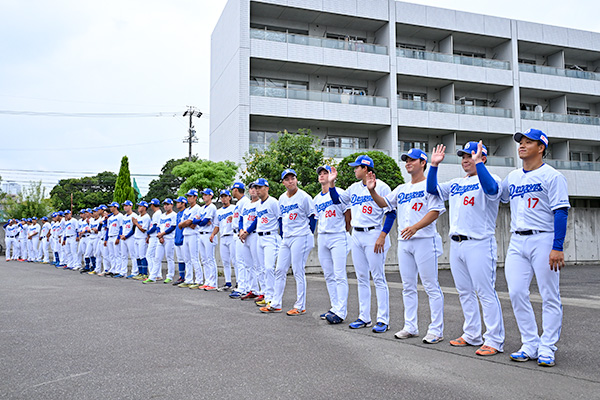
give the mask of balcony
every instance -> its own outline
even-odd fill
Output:
[[[585,171],[600,171],[600,162],[580,161],[569,161],[563,160],[545,159],[544,162],[556,169],[566,170]]]
[[[310,46],[359,52],[384,55],[388,54],[386,46],[364,43],[352,40],[345,41],[332,39],[280,32],[260,29],[250,29],[250,37],[254,39],[258,39],[286,43]]]
[[[363,95],[354,95],[341,93],[334,93],[318,91],[290,89],[276,87],[250,86],[250,96],[258,96],[279,98],[325,102],[344,104],[360,105],[365,106],[388,107],[388,99],[383,97],[379,97]]]
[[[552,122],[558,122],[575,124],[592,125],[600,125],[600,118],[597,116],[562,114],[545,112],[525,111],[521,111],[521,118],[527,120],[534,120]]]
[[[510,62],[505,61],[481,58],[470,57],[448,54],[416,50],[397,48],[396,51],[398,57],[400,57],[416,59],[466,65],[506,70],[510,70]]]
[[[523,64],[519,63],[519,71],[526,72],[549,75],[582,79],[593,80],[600,81],[600,73],[567,69],[564,69],[553,67],[539,65]]]
[[[419,101],[400,99],[399,97],[398,102],[398,108],[403,109],[437,112],[483,116],[508,118],[512,118],[512,110],[494,107],[472,106],[442,103],[438,102],[433,102]]]
[[[515,161],[513,157],[487,156],[486,166],[499,167],[510,167],[514,168],[515,164]],[[455,154],[446,154],[444,158],[444,163],[457,164],[461,164],[462,158]]]
[[[326,157],[338,159],[344,158],[352,154],[359,152],[374,151],[378,151],[382,152],[387,155],[389,155],[389,150],[380,149],[362,148],[363,149],[355,148],[328,147],[323,147],[324,156]]]

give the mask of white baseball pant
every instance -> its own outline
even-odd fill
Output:
[[[284,238],[281,242],[275,272],[275,279],[273,300],[270,305],[275,308],[282,308],[282,300],[286,283],[286,276],[291,264],[296,284],[296,301],[293,307],[299,310],[306,310],[306,287],[305,266],[310,252],[314,246],[314,236],[311,234],[301,236],[296,236]]]
[[[346,265],[347,263],[347,256],[350,250],[350,236],[345,232],[337,233],[322,233],[318,235],[318,256],[324,275],[331,305],[330,311],[342,319],[345,319],[347,315],[347,301],[349,288],[348,286]]]
[[[264,294],[267,303],[272,301],[274,297],[275,271],[280,243],[280,235],[276,232],[270,232],[270,235],[266,235],[258,236],[257,252],[258,260],[256,272],[260,286],[260,294]]]
[[[204,233],[200,233],[199,238],[199,249],[201,258],[201,262],[204,267],[204,272],[205,278],[204,282],[206,286],[217,287],[217,267],[215,258],[215,254],[216,242],[210,242],[210,232],[206,232]]]
[[[171,235],[164,237],[164,243],[161,244],[159,240],[156,250],[155,258],[159,266],[162,266],[162,261],[166,256],[167,264],[167,273],[166,277],[173,280],[175,268],[174,259],[175,248],[174,243],[174,239],[173,235]]]

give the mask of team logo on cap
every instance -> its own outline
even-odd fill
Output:
[[[363,159],[362,161],[361,159],[361,164],[371,165],[369,164],[371,163],[367,160]]]
[[[541,142],[542,141],[547,147],[549,143],[548,144],[548,140],[546,136],[541,135],[540,138]]]

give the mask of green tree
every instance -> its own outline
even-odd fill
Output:
[[[46,193],[41,181],[37,182],[31,182],[29,186],[16,196],[7,196],[4,200],[4,207],[7,218],[16,218],[21,219],[35,216],[40,217],[44,216],[50,213],[51,208],[49,199],[45,198]]]
[[[168,160],[161,169],[161,172],[158,178],[151,181],[149,185],[149,190],[145,198],[146,202],[153,198],[157,198],[162,201],[166,198],[175,198],[178,190],[185,180],[185,178],[174,175],[172,170],[177,166],[189,161],[187,157],[185,158]],[[195,155],[191,161],[195,163],[198,159]]]
[[[178,191],[178,195],[184,195],[190,189],[194,188],[200,190],[208,188],[212,189],[215,193],[215,198],[219,196],[217,191],[231,186],[238,169],[238,165],[230,160],[217,162],[206,160],[191,161],[184,162],[173,168],[172,173],[176,176],[184,179]]]
[[[393,158],[380,151],[369,151],[365,152],[358,152],[350,155],[341,160],[337,168],[338,172],[338,177],[335,185],[345,189],[356,181],[354,171],[354,167],[349,166],[348,164],[354,162],[359,155],[367,155],[374,160],[375,172],[377,178],[389,185],[392,190],[404,182],[400,168]]]
[[[277,198],[284,192],[285,188],[281,182],[281,173],[288,168],[292,168],[296,171],[298,179],[298,186],[313,197],[319,192],[321,187],[317,179],[316,168],[321,165],[333,163],[331,159],[325,159],[317,137],[311,134],[310,129],[302,129],[297,133],[279,132],[279,138],[275,141],[270,143],[268,148],[263,152],[253,152],[243,157],[247,167],[242,173],[243,180],[248,183],[262,177],[269,181],[270,194]]]
[[[112,172],[105,171],[91,177],[63,179],[51,190],[50,195],[51,203],[54,208],[58,210],[65,210],[71,208],[71,193],[73,196],[73,207],[76,211],[82,208],[91,208],[103,204],[107,204],[112,201],[117,175]]]
[[[113,200],[121,204],[125,201],[129,200],[133,202],[136,202],[135,192],[132,186],[131,181],[128,158],[127,156],[123,156],[118,176],[115,184],[115,188],[113,196]]]

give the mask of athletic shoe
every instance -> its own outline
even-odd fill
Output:
[[[464,339],[461,337],[458,338],[453,340],[450,340],[449,344],[456,347],[460,347],[473,346],[473,345],[469,343]]]
[[[217,289],[217,288],[212,286],[206,285],[205,285],[203,289],[206,291],[216,291]]]
[[[389,330],[389,325],[382,322],[377,322],[375,326],[372,328],[372,332],[377,333],[383,333]]]
[[[333,314],[331,311],[328,311],[320,315],[320,319],[325,320],[326,320],[328,315]]]
[[[161,281],[164,279],[162,277],[158,277],[157,276],[156,281]]]
[[[114,278],[124,278],[125,276],[121,274],[117,274],[112,277]]]
[[[246,294],[240,297],[242,298],[239,299],[244,300],[248,300],[253,299],[259,297],[251,291]]]
[[[263,299],[255,302],[256,305],[260,307],[264,307],[268,304],[264,298]]]
[[[132,277],[134,278],[131,279],[138,280],[144,280],[144,276],[142,274],[138,274]]]
[[[178,280],[172,283],[175,287],[176,286],[180,284],[185,283],[185,279],[183,278],[179,278]]]
[[[396,333],[395,334],[394,336],[398,339],[406,339],[419,336],[419,334],[414,334],[404,329],[402,329],[402,330]]]
[[[554,357],[550,356],[539,356],[537,362],[538,366],[548,367],[552,367],[555,366],[555,362]]]
[[[350,328],[353,329],[357,329],[369,327],[373,326],[371,321],[367,322],[360,320],[362,319],[357,319],[357,320],[350,324],[349,325]]]
[[[228,291],[232,289],[232,287],[231,283],[225,283],[225,285],[219,288],[218,287],[218,291]]]
[[[184,288],[188,288],[193,284],[188,283],[184,283],[186,282],[179,284],[178,287]]]
[[[490,356],[494,355],[498,353],[498,350],[490,346],[484,345],[482,345],[475,353],[476,355],[483,356]]]
[[[242,293],[234,290],[235,291],[231,291],[233,292],[229,294],[229,297],[233,299],[240,299],[242,295]]]
[[[94,275],[98,274],[94,271],[91,271],[87,273],[90,275]]]
[[[429,333],[422,339],[423,343],[431,344],[435,344],[440,342],[443,341],[443,337],[437,336],[433,334]]]
[[[254,301],[256,302],[254,303],[257,303],[263,301],[264,301],[265,297],[264,295],[258,295],[260,296],[256,297]]]
[[[286,313],[289,316],[296,316],[301,315],[306,313],[306,310],[300,310],[296,308],[294,308],[290,310]]]
[[[106,273],[102,272],[97,274],[99,275],[98,276],[104,277],[105,275],[106,277]]]
[[[117,274],[110,272],[108,272],[104,275],[107,276],[112,277]]]
[[[156,281],[149,278],[141,282],[144,284],[146,284],[155,283]]]
[[[526,362],[532,359],[526,352],[522,351],[516,351],[518,352],[511,353],[510,356],[509,356],[512,361],[521,362]]]
[[[199,289],[201,286],[201,284],[189,284],[188,287],[190,289]]]
[[[172,279],[170,278],[166,278],[163,283],[166,284],[171,283],[172,281]]]
[[[327,314],[326,319],[328,323],[333,324],[338,324],[344,321],[343,319],[334,313],[331,313],[331,312]]]
[[[269,305],[269,306],[259,308],[260,312],[265,313],[281,313],[283,309],[279,308],[275,308]]]
[[[131,274],[127,276],[126,275],[126,279],[131,279],[135,277],[137,275]]]

